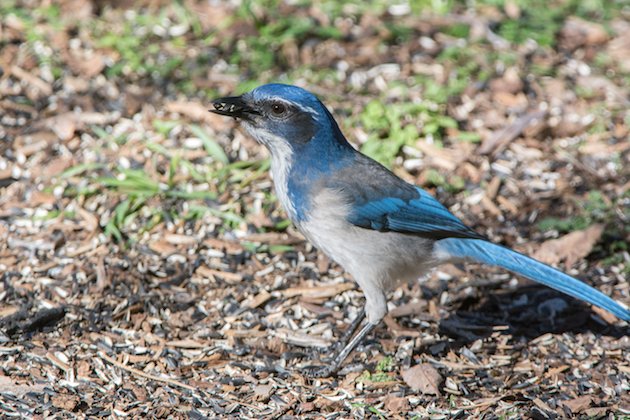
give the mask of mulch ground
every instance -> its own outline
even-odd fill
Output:
[[[59,15],[42,12],[46,4],[9,2],[0,18],[0,411],[4,417],[31,418],[140,417],[325,418],[622,418],[630,416],[630,342],[627,324],[571,298],[497,270],[473,266],[446,266],[393,292],[387,321],[348,359],[338,377],[312,380],[301,375],[299,368],[325,361],[328,351],[361,308],[363,296],[350,277],[311,246],[291,227],[274,199],[265,152],[234,124],[207,112],[211,95],[230,95],[255,73],[252,68],[232,63],[236,54],[252,66],[251,37],[263,30],[252,21],[274,23],[272,13],[258,6],[249,17],[237,13],[237,2],[137,3],[132,13],[125,2],[59,1]],[[421,136],[397,150],[391,164],[397,174],[431,191],[462,218],[493,239],[554,264],[629,305],[630,181],[630,18],[626,12],[599,25],[574,16],[563,16],[552,47],[506,41],[493,29],[522,12],[516,4],[419,17],[400,7],[359,15],[351,7],[334,22],[326,20],[325,1],[306,8],[286,2],[276,12],[278,16],[313,19],[319,26],[336,26],[342,35],[328,38],[319,31],[273,43],[274,65],[254,76],[258,81],[291,80],[316,92],[338,117],[346,134],[357,146],[372,140],[363,109],[375,98],[390,106],[421,101],[432,85],[446,89],[466,62],[477,66],[461,90],[412,118],[395,114],[403,126],[415,126]],[[103,42],[109,32],[146,41],[130,48],[143,56],[139,65],[119,44]],[[129,23],[141,14],[160,16],[146,31]],[[427,124],[445,114],[457,124],[446,123],[433,135]],[[440,54],[454,47],[470,53],[445,62]],[[459,38],[446,29],[466,25],[471,31]],[[396,38],[392,21],[412,34]],[[174,71],[160,73],[174,59]]]

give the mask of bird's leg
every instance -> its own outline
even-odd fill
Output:
[[[363,307],[360,312],[351,323],[350,325],[344,332],[338,341],[334,344],[334,348],[337,349],[345,347],[349,341],[358,329],[361,323],[362,323],[366,316],[365,308]]]
[[[328,377],[334,375],[339,369],[342,363],[345,359],[368,334],[373,331],[378,324],[374,323],[368,322],[359,331],[337,354],[333,356],[326,366],[311,366],[304,369],[303,373],[307,376],[316,378],[317,377]],[[354,327],[352,324],[350,328]]]

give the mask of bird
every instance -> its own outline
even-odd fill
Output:
[[[351,275],[364,294],[365,305],[343,335],[331,358],[322,366],[309,366],[304,371],[310,378],[335,376],[348,355],[379,325],[388,311],[387,294],[403,282],[417,279],[436,266],[447,263],[475,262],[500,267],[606,310],[625,322],[630,322],[630,311],[628,307],[587,284],[552,267],[502,245],[496,244],[464,223],[426,191],[405,181],[377,162],[354,148],[343,134],[330,111],[314,94],[300,87],[277,83],[260,86],[242,95],[220,98],[213,101],[211,112],[237,119],[251,137],[269,150],[271,162],[270,168],[277,198],[289,218],[306,239],[336,262]]]

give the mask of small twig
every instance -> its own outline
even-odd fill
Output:
[[[485,140],[479,148],[477,152],[481,154],[488,154],[492,153],[494,157],[499,154],[508,144],[520,136],[527,127],[535,121],[544,119],[547,115],[546,111],[541,111],[539,110],[530,112],[517,119],[511,124],[498,131],[491,137]]]
[[[149,379],[170,384],[176,386],[193,391],[196,391],[196,388],[179,381],[172,379],[168,378],[164,378],[150,374],[144,372],[135,368],[127,366],[108,356],[102,352],[97,352],[98,356],[111,364],[116,366],[124,370],[139,376]]]

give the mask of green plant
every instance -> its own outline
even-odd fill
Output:
[[[447,178],[443,175],[437,171],[433,169],[429,169],[426,173],[427,184],[443,188],[447,191],[451,193],[456,193],[463,190],[465,187],[465,180],[459,176],[452,174]]]
[[[360,376],[355,381],[364,383],[368,382],[387,382],[393,380],[393,375],[391,372],[395,366],[395,360],[392,356],[387,356],[378,362],[374,374],[366,371]]]
[[[611,214],[612,206],[603,195],[600,191],[594,190],[588,193],[585,200],[578,203],[579,213],[570,217],[564,218],[549,217],[538,222],[538,228],[543,231],[553,230],[557,230],[561,232],[568,232],[585,229],[592,224],[598,222],[605,222],[615,215]]]
[[[367,140],[361,147],[362,152],[389,166],[404,145],[412,146],[422,136],[431,135],[435,139],[441,139],[444,129],[458,126],[455,120],[440,113],[438,107],[428,102],[410,103],[384,104],[381,100],[372,100],[364,109],[359,118],[362,125],[369,134]]]
[[[322,25],[312,18],[292,15],[281,15],[278,2],[274,0],[268,1],[254,1],[250,0],[242,3],[237,12],[237,16],[253,23],[257,31],[257,35],[244,37],[243,42],[236,42],[234,50],[231,56],[231,63],[249,69],[250,75],[253,78],[274,67],[287,67],[287,59],[282,48],[290,43],[299,44],[310,38],[325,39],[340,39],[342,35],[341,31],[333,25]],[[226,43],[235,41],[226,39]]]

